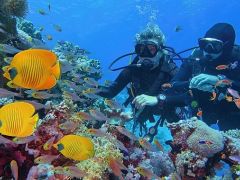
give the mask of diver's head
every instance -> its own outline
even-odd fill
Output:
[[[226,57],[228,57],[231,53],[234,45],[235,39],[235,31],[231,24],[224,23],[217,23],[207,31],[204,37],[205,38],[200,38],[198,41],[200,49],[203,50],[204,55],[206,59],[210,61],[214,61],[220,59],[225,60],[226,62]]]
[[[163,49],[162,48],[165,41],[165,37],[160,29],[157,25],[152,24],[148,24],[146,28],[142,31],[140,33],[136,34],[136,40],[135,51],[138,56],[139,56],[139,60],[138,63],[142,63],[147,65],[147,69],[152,69],[158,66],[159,64],[159,62],[163,53]]]

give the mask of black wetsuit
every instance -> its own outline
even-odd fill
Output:
[[[218,88],[217,98],[213,101],[210,100],[212,93],[208,92],[201,91],[196,89],[192,89],[193,95],[192,98],[189,92],[189,87],[190,81],[193,77],[202,73],[212,75],[224,75],[233,82],[231,88],[239,92],[240,92],[240,46],[235,46],[231,54],[228,58],[227,62],[224,58],[224,64],[234,63],[238,62],[238,66],[234,69],[216,70],[216,66],[211,66],[204,62],[203,52],[197,48],[194,52],[189,58],[188,60],[184,61],[178,73],[172,80],[173,88],[169,89],[165,104],[165,106],[183,106],[190,105],[194,101],[198,102],[199,106],[195,108],[201,108],[203,112],[203,120],[210,125],[216,123],[217,120],[219,120],[219,125],[221,130],[224,130],[236,128],[240,128],[240,110],[236,106],[234,102],[229,102],[224,99],[219,101],[218,97],[221,93],[225,95],[226,94],[226,90],[229,86],[222,88]],[[194,109],[195,113],[197,112],[197,109]]]
[[[106,98],[112,98],[116,96],[121,90],[127,86],[127,84],[132,83],[132,88],[134,96],[130,93],[130,97],[128,99],[128,103],[125,103],[125,105],[132,102],[133,98],[137,96],[138,95],[144,94],[148,95],[155,96],[161,92],[161,84],[169,82],[176,73],[178,69],[174,62],[169,62],[169,55],[163,55],[160,61],[160,65],[152,70],[144,70],[140,68],[134,67],[130,67],[123,70],[112,84],[108,87],[103,87],[101,91],[97,94]],[[152,115],[157,114],[161,113],[158,108],[149,107],[145,107],[144,111],[142,112],[137,121],[144,124],[148,119],[153,122]],[[138,60],[138,57],[136,57],[133,62],[133,64],[136,64]]]

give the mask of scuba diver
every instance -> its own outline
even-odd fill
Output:
[[[185,59],[179,71],[170,83],[171,87],[167,90],[165,94],[162,93],[157,96],[150,98],[150,100],[144,104],[137,96],[135,101],[140,108],[146,104],[150,106],[154,106],[156,105],[167,108],[172,106],[179,107],[189,105],[192,107],[193,115],[196,114],[209,125],[217,126],[221,130],[226,130],[240,127],[240,97],[238,93],[240,90],[240,47],[234,44],[235,42],[235,31],[231,24],[224,23],[217,23],[207,31],[204,37],[198,40],[199,47],[193,51],[189,58]]]
[[[161,90],[161,86],[165,83],[169,82],[176,73],[178,69],[175,63],[171,61],[170,56],[167,50],[169,47],[164,46],[164,36],[160,29],[157,25],[148,25],[147,28],[138,34],[136,34],[136,38],[135,53],[129,53],[132,54],[136,54],[136,56],[130,65],[123,68],[117,68],[122,70],[116,79],[110,86],[106,87],[101,87],[97,94],[105,98],[110,98],[110,99],[114,97],[130,83],[130,87],[128,90],[129,94],[129,98],[125,101],[124,106],[126,106],[131,103],[133,109],[134,125],[133,130],[135,132],[136,126],[140,124],[140,131],[144,130],[147,134],[146,121],[155,122],[153,114],[160,114],[165,117],[172,114],[170,110],[163,113],[162,109],[146,108],[139,110],[139,106],[134,107],[133,100],[135,96],[141,95],[143,102],[145,98],[146,99],[150,99],[158,94]],[[159,119],[156,124],[159,124]],[[140,136],[142,135],[140,132]]]

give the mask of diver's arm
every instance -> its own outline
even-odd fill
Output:
[[[132,74],[130,69],[128,68],[127,68],[123,70],[116,79],[110,86],[106,87],[105,86],[100,89],[96,94],[105,98],[110,98],[110,99],[114,97],[129,83],[131,79],[131,74]]]
[[[177,107],[186,106],[192,98],[190,94],[189,93],[189,89],[190,79],[192,75],[192,68],[190,63],[188,62],[190,61],[184,61],[180,68],[180,69],[178,72],[173,78],[171,82],[172,87],[168,89],[162,93],[165,97],[165,98],[161,103],[161,99],[158,98],[158,106],[166,107],[173,106]],[[158,97],[160,97],[161,94],[160,93]]]
[[[172,88],[171,89],[173,88],[175,90],[187,90],[189,86],[191,75],[192,77],[192,68],[190,63],[188,62],[190,61],[184,61],[180,68],[180,69],[177,73],[173,78],[171,81]]]

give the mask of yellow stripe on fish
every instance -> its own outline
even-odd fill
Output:
[[[4,77],[6,77],[13,84],[20,87],[25,88],[37,90],[41,90],[50,89],[55,86],[57,81],[60,77],[60,65],[56,55],[52,52],[47,50],[39,49],[29,49],[31,50],[26,50],[19,53],[15,55],[10,65],[3,68],[4,73]]]
[[[35,129],[38,119],[38,114],[34,115],[35,111],[35,109],[33,105],[29,103],[23,102],[13,102],[15,103],[11,103],[4,106],[0,109],[0,133],[4,135],[18,137],[24,137],[32,135]]]
[[[59,151],[66,157],[70,159],[77,160],[79,161],[88,159],[94,156],[94,145],[91,139],[87,137],[84,137],[76,135],[66,135],[55,144],[52,146],[54,147]]]

